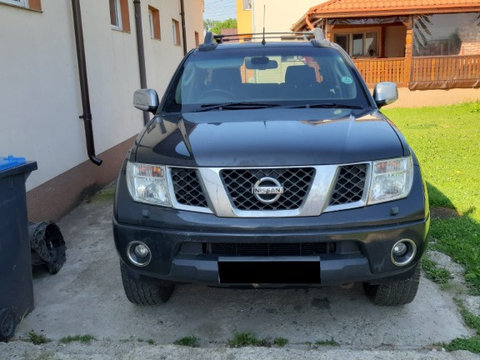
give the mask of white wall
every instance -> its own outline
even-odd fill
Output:
[[[55,177],[87,160],[83,120],[78,118],[82,113],[71,4],[71,1],[42,0],[42,12],[36,12],[0,4],[0,156],[11,154],[38,161],[39,169],[32,174],[27,183],[27,188],[31,189]],[[131,34],[111,29],[108,1],[82,0],[81,4],[94,139],[97,154],[109,149],[139,132],[143,125],[143,114],[132,106],[132,93],[140,87],[133,2],[128,0]],[[167,0],[142,1],[142,13],[148,85],[158,90],[160,97],[183,55],[183,46],[173,46],[171,21],[173,17],[181,23],[179,1]],[[188,25],[186,31],[192,33],[188,45],[194,47],[193,28],[202,33],[203,0],[185,0],[189,5],[186,9]],[[162,40],[151,40],[149,31],[148,3],[160,10]]]
[[[291,26],[303,16],[312,7],[326,1],[327,0],[297,0],[293,1],[289,0],[253,0],[253,9],[252,14],[253,20],[253,33],[258,32],[259,33],[263,31],[263,27],[264,11],[265,13],[265,28],[266,32],[290,32]]]
[[[43,13],[39,13],[0,4],[0,45],[0,156],[11,154],[38,161],[39,170],[30,177],[28,184],[30,189],[44,182],[85,160],[83,124],[78,117],[81,111],[73,29],[70,2],[66,1],[42,0]]]

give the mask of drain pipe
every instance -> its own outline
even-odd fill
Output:
[[[145,58],[142,23],[141,10],[141,0],[133,0],[134,5],[135,21],[137,48],[139,66],[140,80],[140,85],[142,89],[146,89],[147,87],[146,69]],[[148,111],[144,111],[143,114],[144,120],[144,124],[147,124],[150,119]]]
[[[100,166],[103,161],[97,157],[96,158],[92,125],[92,117],[90,105],[88,85],[85,52],[80,4],[79,5],[79,0],[72,0],[72,5],[74,25],[76,45],[79,77],[81,92],[83,113],[80,117],[84,122],[87,151],[89,158],[95,165]]]
[[[180,12],[181,17],[182,31],[183,45],[184,57],[187,53],[187,45],[186,30],[185,11],[184,0],[180,0],[181,14]]]

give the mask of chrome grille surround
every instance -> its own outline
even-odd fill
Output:
[[[213,214],[219,217],[239,217],[252,218],[281,217],[318,216],[325,212],[329,212],[361,207],[366,205],[370,182],[371,172],[371,162],[362,162],[360,163],[334,165],[275,167],[268,168],[260,167],[236,168],[207,168],[203,167],[195,168],[189,167],[167,166],[169,179],[169,189],[174,208],[182,210]],[[292,171],[292,169],[307,169],[313,169],[312,178],[303,200],[297,208],[264,209],[238,209],[235,205],[224,182],[222,172],[231,170],[238,171],[262,172],[269,171]],[[332,196],[342,167],[355,166],[359,164],[365,167],[365,185],[360,199],[356,196],[354,201],[337,204],[332,204]],[[175,169],[188,169],[187,173],[195,172],[198,181],[197,190],[199,186],[206,201],[194,205],[190,201],[185,201],[182,197],[178,198],[174,186],[173,173],[180,171]]]

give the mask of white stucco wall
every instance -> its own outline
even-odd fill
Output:
[[[32,174],[27,184],[32,188],[61,173],[85,160],[83,124],[78,117],[81,111],[74,38],[70,2],[66,1],[44,0],[42,13],[21,9],[0,4],[0,150],[0,156],[11,154],[38,161],[39,170]]]
[[[11,154],[38,161],[39,169],[32,174],[27,183],[27,189],[31,189],[41,184],[87,160],[83,121],[79,117],[82,112],[71,5],[71,1],[42,0],[42,13],[0,4],[0,156]],[[108,1],[82,0],[81,4],[94,139],[97,154],[109,149],[139,132],[143,125],[143,115],[132,106],[133,91],[140,88],[133,2],[128,0],[131,33],[113,30],[111,26]],[[142,3],[142,13],[148,85],[162,93],[175,69],[183,56],[183,46],[174,46],[171,25],[172,17],[181,22],[179,1],[165,0],[152,0]],[[202,22],[203,0],[186,0],[190,5],[186,8],[187,20],[193,18],[187,28],[192,34],[188,44],[194,47],[193,28],[202,33]],[[162,40],[150,39],[148,16],[148,3],[160,10]],[[191,9],[199,13],[195,16]]]

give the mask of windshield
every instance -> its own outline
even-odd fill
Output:
[[[232,49],[219,49],[203,52],[197,51],[188,58],[174,80],[173,88],[167,95],[165,104],[167,112],[178,111],[186,112],[259,107],[287,106],[364,108],[369,104],[356,76],[337,50],[326,48],[302,47],[247,47]]]

